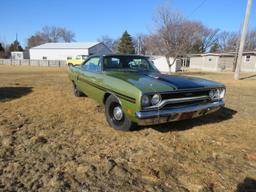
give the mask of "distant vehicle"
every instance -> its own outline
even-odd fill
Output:
[[[160,73],[150,61],[148,57],[136,55],[121,55],[111,54],[113,55],[95,56],[89,57],[82,65],[76,66],[70,66],[69,71],[69,77],[73,84],[75,96],[81,96],[85,94],[94,99],[100,104],[105,106],[105,112],[106,118],[110,126],[116,129],[128,131],[132,128],[134,124],[145,125],[159,124],[168,122],[194,118],[214,112],[224,106],[225,85],[205,79],[187,76],[175,75],[165,75]]]
[[[72,65],[80,65],[86,60],[87,56],[85,55],[78,55],[69,59],[67,59],[67,63],[69,66]]]

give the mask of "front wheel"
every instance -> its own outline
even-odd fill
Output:
[[[111,127],[112,127],[118,130],[127,131],[131,130],[134,126],[135,126],[133,122],[128,119],[123,111],[121,106],[117,98],[111,95],[111,96],[108,97],[105,104],[105,113],[107,121]]]
[[[76,97],[80,97],[85,96],[85,94],[79,90],[75,83],[73,82],[72,81],[73,86],[73,90],[74,94]]]

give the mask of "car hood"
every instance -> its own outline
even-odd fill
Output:
[[[157,92],[170,91],[187,89],[206,88],[219,87],[223,87],[223,84],[208,80],[194,77],[177,75],[169,75],[157,73],[143,72],[116,72],[110,71],[112,72],[106,72],[106,75],[109,76],[122,80],[131,84],[135,86],[141,90],[143,92]]]

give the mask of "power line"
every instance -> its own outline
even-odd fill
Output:
[[[207,0],[202,0],[200,4],[187,16],[190,17],[192,15],[198,10],[205,4]]]

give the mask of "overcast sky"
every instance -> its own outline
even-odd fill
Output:
[[[110,37],[117,38],[126,30],[132,35],[143,33],[149,33],[152,29],[153,24],[152,19],[157,7],[163,4],[169,4],[171,8],[181,11],[184,15],[190,19],[200,21],[210,27],[230,31],[238,31],[244,17],[247,0],[156,0],[69,0],[1,0],[0,23],[0,40],[10,44],[15,38],[16,31],[18,34],[18,39],[24,46],[28,37],[40,29],[45,25],[53,25],[67,28],[76,33],[76,41],[95,41],[103,35],[109,35]],[[256,27],[256,1],[253,1],[252,11],[250,19],[250,28]]]

